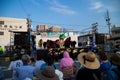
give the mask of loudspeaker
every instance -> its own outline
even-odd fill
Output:
[[[20,33],[15,33],[14,38],[14,45],[25,46],[23,47],[29,46],[30,42],[29,38],[29,34],[24,32],[18,32]]]

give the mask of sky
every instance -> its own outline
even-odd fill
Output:
[[[77,31],[86,32],[91,30],[92,24],[97,22],[98,24],[98,32],[103,33],[108,33],[108,27],[105,18],[106,18],[105,16],[108,9],[109,13],[111,26],[114,25],[120,26],[120,0],[0,0],[0,16],[3,17],[21,18],[25,18],[24,19],[28,17],[30,18],[32,22],[33,30],[37,29],[36,28],[36,25],[41,24],[46,24],[51,26],[56,25],[60,26],[62,28],[71,29],[75,31]]]

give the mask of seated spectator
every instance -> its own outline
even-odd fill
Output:
[[[100,77],[101,77],[99,69],[100,65],[100,63],[96,56],[93,52],[89,51],[88,53],[80,53],[78,56],[78,60],[81,64],[82,65],[84,66],[80,69],[79,70],[76,76],[76,80],[101,80]]]
[[[42,57],[43,57],[43,54],[42,53],[38,53],[37,59],[35,63],[35,69],[36,71],[41,69],[41,66],[44,62],[45,64],[45,62]]]
[[[1,45],[0,47],[0,55],[4,54],[3,53],[3,49]]]
[[[21,55],[20,54],[16,54],[15,53],[14,58],[11,62],[8,69],[11,70],[13,70],[17,67],[19,67],[23,65],[23,63],[21,59]]]
[[[105,52],[101,52],[103,53],[100,53],[99,58],[100,56],[100,62],[101,60],[100,65],[100,71],[103,72],[110,69],[111,65],[110,60],[109,62],[108,57],[106,53]]]
[[[109,80],[109,74],[108,73],[110,69],[111,65],[110,60],[109,62],[108,57],[106,53],[105,52],[101,52],[99,55],[100,60],[100,64],[101,78],[103,80]]]
[[[59,80],[63,80],[63,74],[60,70],[56,69],[55,68],[55,73],[58,75],[59,79]]]
[[[35,75],[35,68],[33,66],[29,65],[30,57],[26,54],[22,56],[22,58],[23,66],[21,66],[17,68],[16,69],[16,75],[17,79],[14,80],[23,80],[27,78],[28,78],[32,79]]]
[[[11,59],[10,62],[10,66],[9,64],[8,70],[12,70],[13,62],[14,64],[15,59]]]
[[[59,80],[59,78],[57,74],[55,74],[55,70],[50,66],[46,66],[42,71],[40,70],[37,72],[36,77],[40,80]]]
[[[74,73],[74,66],[73,68],[74,62],[72,58],[70,58],[69,53],[65,51],[63,55],[63,57],[60,62],[60,70],[64,73],[62,74],[66,77],[69,77],[73,75]]]
[[[35,59],[34,58],[30,58],[30,60],[29,64],[33,66],[35,66]]]
[[[120,54],[114,54],[110,57],[110,61],[112,65],[112,67],[110,69],[109,74],[110,72],[110,77],[112,77],[108,80],[120,80]]]
[[[0,80],[4,80],[4,72],[0,66]]]
[[[42,70],[47,66],[52,66],[54,68],[52,69],[57,69],[56,64],[55,66],[54,61],[51,55],[50,54],[46,54],[44,59],[45,63],[42,64],[40,70]]]
[[[16,80],[15,74],[17,66],[18,67],[23,66],[23,63],[21,59],[21,55],[19,54],[15,54],[14,57],[14,61],[11,61],[10,65],[9,66],[8,70],[12,70],[13,72],[12,76],[12,80]]]

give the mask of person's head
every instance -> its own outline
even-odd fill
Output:
[[[22,55],[22,60],[23,64],[28,64],[30,60],[30,56],[26,54],[24,55]]]
[[[51,55],[50,54],[46,54],[44,60],[48,65],[52,65],[54,61]]]
[[[35,61],[35,59],[34,58],[30,58],[29,64],[32,65],[34,65]]]
[[[42,60],[43,58],[44,57],[42,53],[38,53],[37,56],[37,60]]]
[[[55,74],[55,70],[50,66],[47,66],[43,69],[45,70],[39,71],[38,71],[36,75],[39,80],[59,80],[59,77]]]
[[[78,56],[78,60],[85,68],[92,69],[98,69],[100,67],[100,63],[95,54],[96,53],[90,52],[86,53],[80,53]]]
[[[21,58],[21,54],[17,53],[15,53],[14,56],[14,60],[20,60]]]
[[[110,58],[110,61],[112,64],[120,67],[120,54],[112,54]]]
[[[66,58],[70,58],[70,56],[68,52],[66,51],[64,51],[63,57]]]
[[[105,61],[109,59],[108,58],[107,53],[103,52],[102,51],[99,55],[101,61]]]

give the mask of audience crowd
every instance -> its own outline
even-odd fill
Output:
[[[106,52],[101,52],[97,54],[91,51],[86,51],[82,50],[82,52],[77,55],[77,59],[80,65],[81,66],[77,66],[74,61],[70,54],[69,55],[69,51],[65,50],[63,51],[63,55],[61,55],[61,59],[57,61],[60,63],[59,65],[55,64],[54,57],[49,53],[45,54],[37,53],[37,57],[36,58],[32,58],[27,54],[16,54],[13,61],[11,61],[11,63],[8,69],[11,70],[12,70],[12,80],[120,80],[120,54],[112,54],[109,58]],[[1,80],[2,78],[0,79]]]

